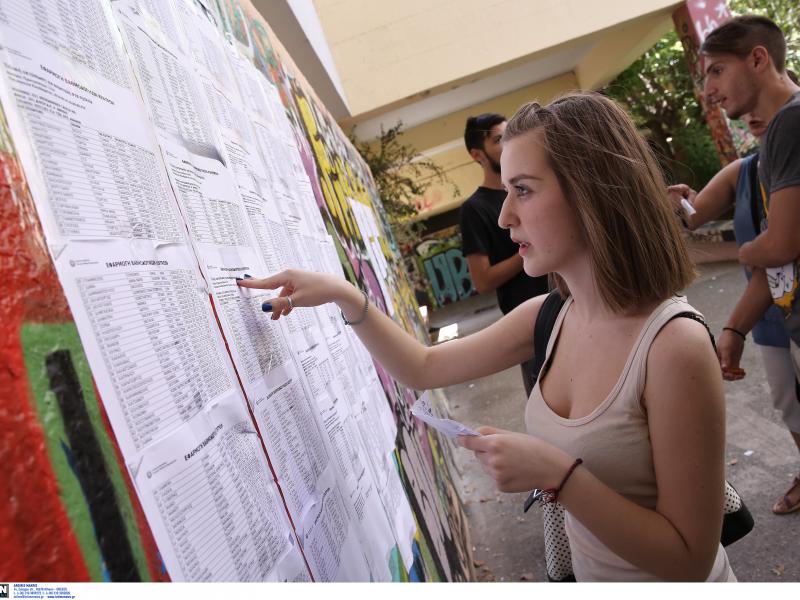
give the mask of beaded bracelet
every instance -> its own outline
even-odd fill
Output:
[[[368,310],[369,302],[367,292],[360,290],[364,297],[364,306],[360,318],[354,321],[348,321],[342,310],[341,315],[345,325],[352,326],[357,325],[361,323],[366,319]]]

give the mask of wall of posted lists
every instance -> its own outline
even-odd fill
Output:
[[[377,581],[407,578],[419,553],[420,528],[430,532],[449,519],[440,505],[423,513],[414,502],[397,453],[397,408],[393,408],[375,364],[333,306],[299,310],[276,323],[261,313],[261,303],[270,293],[238,289],[234,277],[261,276],[293,267],[344,275],[342,254],[326,225],[303,152],[308,150],[278,88],[220,25],[226,17],[217,0],[0,0],[0,99],[49,249],[119,449],[170,578],[182,581]],[[380,286],[385,286],[392,266],[376,241],[385,229],[373,205],[351,200],[352,219],[362,235]],[[423,541],[445,578],[458,577],[438,543]],[[391,291],[382,288],[384,306],[392,313]]]

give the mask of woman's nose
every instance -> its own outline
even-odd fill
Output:
[[[511,199],[510,194],[507,194],[502,206],[498,219],[498,225],[504,229],[508,229],[516,223],[516,216],[513,209],[513,199]]]

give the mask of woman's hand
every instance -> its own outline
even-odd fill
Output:
[[[293,307],[311,307],[347,298],[348,292],[356,292],[356,288],[343,279],[327,274],[290,269],[269,277],[260,279],[253,278],[237,279],[237,283],[240,287],[247,288],[274,290],[280,288],[279,295],[264,302],[262,307],[265,312],[272,312],[272,319],[276,320],[289,314]]]
[[[543,440],[529,435],[488,427],[481,427],[477,429],[481,436],[458,436],[458,443],[473,452],[484,468],[495,481],[499,490],[503,492],[525,492],[536,488],[543,489],[556,488],[574,460],[570,456]]]

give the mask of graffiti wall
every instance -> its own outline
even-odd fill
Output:
[[[461,236],[458,226],[453,226],[426,236],[415,245],[412,251],[417,276],[415,283],[426,290],[432,310],[477,294],[470,276],[466,260],[461,250]]]
[[[321,309],[274,327],[260,317],[261,296],[239,296],[232,278],[294,266],[337,272],[366,291],[373,302],[422,342],[427,335],[368,170],[259,14],[244,0],[133,0],[81,2],[64,12],[59,1],[18,2],[19,11],[0,18],[4,112],[0,182],[0,274],[2,278],[0,366],[0,463],[6,485],[0,497],[0,580],[337,580],[454,581],[472,578],[467,525],[453,480],[448,445],[409,415],[417,393],[396,383],[341,325],[336,311]],[[466,293],[462,265],[444,249],[427,253],[442,299]],[[194,512],[200,487],[216,508],[214,514]],[[51,37],[23,25],[46,18]],[[167,394],[176,405],[153,405],[157,394]],[[198,531],[211,532],[213,542],[195,539]],[[84,23],[92,23],[91,35],[76,35]]]
[[[5,488],[0,496],[0,537],[5,551],[0,556],[0,579],[7,581],[155,581],[168,579],[102,406],[97,397],[87,360],[51,261],[27,184],[3,117],[1,122],[0,237],[0,276],[3,282],[0,321],[3,330],[0,341],[0,467]]]

